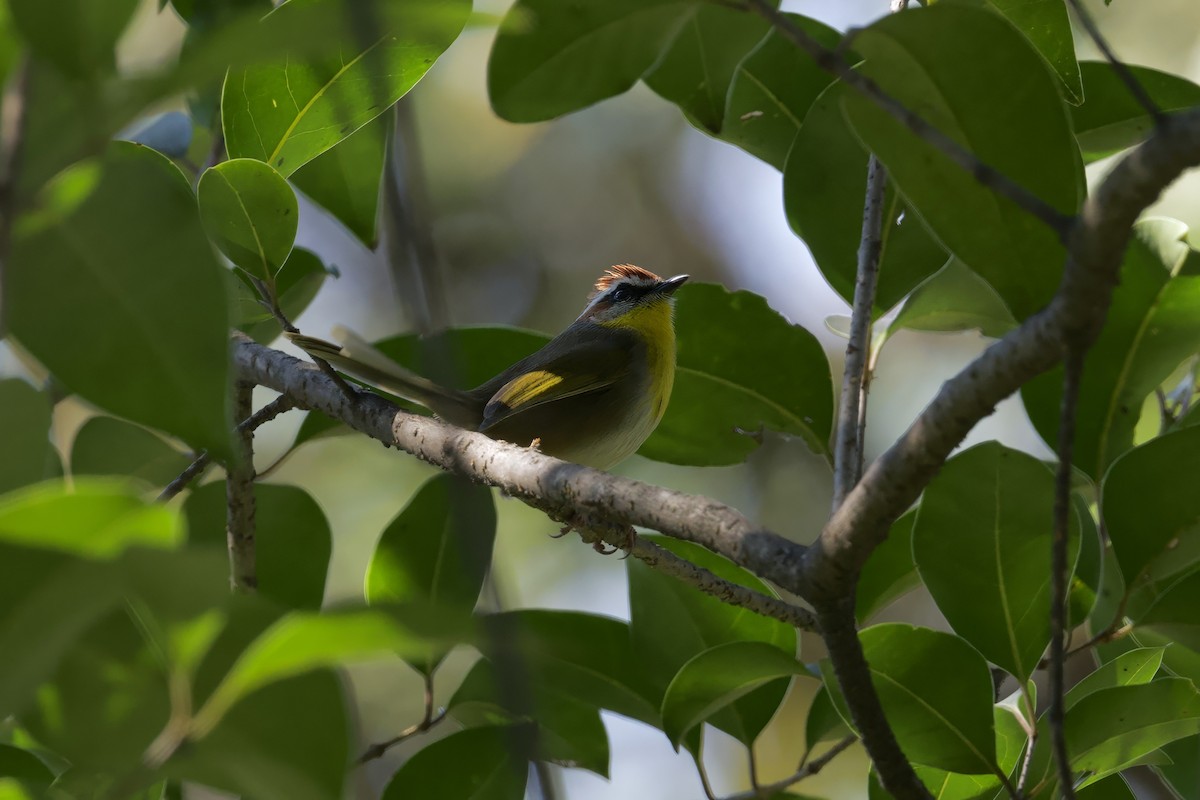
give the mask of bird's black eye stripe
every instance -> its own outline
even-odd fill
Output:
[[[641,297],[646,294],[650,287],[633,286],[627,283],[620,283],[609,295],[608,301],[617,303],[630,301]]]

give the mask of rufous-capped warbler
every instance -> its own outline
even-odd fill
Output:
[[[570,461],[606,470],[635,452],[653,431],[666,411],[674,380],[676,354],[672,293],[689,278],[686,274],[664,279],[643,268],[626,264],[612,267],[597,281],[585,309],[573,323],[543,347],[473,390],[458,390],[443,386],[399,365],[360,338],[343,331],[343,345],[297,334],[288,337],[302,349],[375,386],[426,406],[446,422],[526,447],[535,441],[542,452]]]

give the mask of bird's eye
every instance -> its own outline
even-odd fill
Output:
[[[624,302],[630,300],[632,296],[631,291],[626,287],[622,285],[615,289],[610,296],[610,300],[613,302]]]

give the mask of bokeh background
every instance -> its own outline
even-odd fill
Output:
[[[666,275],[687,272],[694,278],[761,293],[781,314],[819,336],[838,382],[843,342],[826,327],[826,317],[849,313],[846,304],[827,286],[783,216],[780,173],[753,158],[690,127],[677,109],[640,85],[627,94],[551,123],[518,126],[500,120],[490,111],[485,88],[486,63],[495,28],[482,24],[469,28],[404,101],[416,128],[406,147],[418,159],[429,198],[422,211],[439,252],[443,287],[452,324],[503,323],[556,332],[577,316],[592,281],[610,263],[634,262]],[[376,538],[433,469],[357,436],[316,440],[279,465],[269,479],[302,486],[316,497],[330,521],[335,539],[326,600],[361,598],[363,575]],[[628,618],[625,567],[616,557],[599,556],[573,538],[551,539],[555,524],[513,500],[498,498],[500,526],[489,602],[505,606],[576,609]],[[634,457],[617,470],[634,478],[719,498],[796,541],[811,541],[828,513],[831,482],[827,466],[800,443],[771,437],[746,465],[724,468],[677,468]],[[345,324],[371,339],[413,329],[411,286],[395,278],[384,253],[367,250],[330,217],[303,199],[298,242],[340,270],[296,324],[310,335],[326,336],[334,324]],[[899,435],[942,383],[989,343],[977,334],[938,335],[903,332],[889,341],[880,358],[869,407],[868,458],[878,453]],[[606,714],[612,749],[611,781],[576,770],[553,770],[558,797],[579,800],[703,797],[690,757],[675,753],[662,732]],[[1200,80],[1200,4],[1193,0],[1096,0],[1087,4],[1123,59]],[[347,688],[357,700],[362,741],[384,740],[420,717],[421,687],[419,677],[397,659],[351,669]],[[177,54],[184,30],[174,13],[146,0],[120,47],[123,70],[150,70]],[[804,747],[803,723],[812,688],[807,682],[794,691],[756,748],[761,780],[770,781],[791,774]],[[797,789],[816,797],[865,797],[865,756],[857,747]],[[1018,401],[1009,400],[971,434],[969,444],[992,437],[1042,456],[1050,453],[1032,429]],[[887,12],[887,0],[785,0],[784,7],[846,30]],[[744,749],[723,734],[709,730],[705,754],[717,794],[747,789],[749,784]],[[1177,183],[1153,211],[1200,226],[1200,175]],[[285,450],[302,418],[293,412],[261,430],[256,441],[258,468],[265,469]],[[405,753],[403,748],[358,772],[346,796],[374,798]],[[887,611],[887,617],[940,625],[931,605],[917,592]],[[55,427],[64,453],[89,410],[71,402],[60,404]],[[456,652],[439,674],[439,701],[445,702],[474,655]],[[0,374],[21,374],[21,364],[0,344]],[[476,11],[503,14],[508,0],[475,0]],[[811,662],[823,655],[818,641],[805,637],[802,658]],[[1097,58],[1096,48],[1077,30],[1080,56]],[[1088,169],[1093,182],[1112,165],[1103,161]]]

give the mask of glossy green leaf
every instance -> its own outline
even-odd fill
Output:
[[[222,273],[201,226],[189,183],[172,163],[148,148],[116,141],[101,160],[81,163],[58,177],[44,193],[40,210],[17,221],[7,285],[11,331],[62,383],[86,399],[122,417],[177,435],[189,444],[223,458],[231,452],[228,414],[229,374],[227,300]]]
[[[1182,269],[1191,251],[1185,239],[1188,226],[1172,219],[1145,219],[1134,226],[1135,235],[1127,251],[1103,330],[1086,355],[1076,419],[1075,465],[1097,480],[1115,459],[1133,446],[1135,429],[1144,401],[1185,359],[1200,350],[1200,276]],[[1056,442],[1063,371],[1059,368],[1038,376],[1022,388],[1022,398],[1034,426],[1047,442]]]
[[[1058,78],[1068,102],[1077,106],[1084,100],[1084,95],[1079,63],[1075,56],[1075,46],[1066,4],[1060,0],[967,0],[972,4],[991,9],[1003,16],[1022,33],[1042,56]]]
[[[862,570],[857,584],[856,617],[860,623],[865,622],[896,599],[920,584],[920,578],[913,560],[912,544],[913,530],[916,514],[915,510],[904,514],[891,526],[887,539],[872,552]]]
[[[1170,560],[1172,550],[1178,546],[1180,538],[1200,536],[1200,493],[1193,491],[1195,475],[1200,474],[1200,427],[1189,427],[1163,436],[1125,454],[1112,465],[1103,481],[1101,507],[1105,524],[1120,571],[1127,585],[1132,585],[1157,559]]]
[[[329,524],[321,508],[308,492],[298,487],[278,484],[259,483],[255,485],[256,563],[258,592],[288,608],[316,610],[322,606],[332,547],[332,536]],[[184,503],[183,511],[187,519],[190,544],[225,548],[226,538],[226,485],[224,480],[208,483],[193,490]]]
[[[239,700],[264,686],[320,668],[385,656],[397,652],[410,659],[426,658],[431,628],[436,623],[424,609],[413,609],[402,615],[372,610],[322,614],[302,612],[291,612],[265,631],[248,647],[196,715],[196,727],[201,732],[211,730]],[[440,631],[437,639],[452,638],[457,631]]]
[[[880,701],[904,754],[915,763],[968,775],[992,773],[997,769],[992,701],[992,679],[984,658],[963,640],[951,634],[903,624],[881,624],[864,629],[859,635]],[[830,664],[821,663],[826,683],[845,718],[849,717]]]
[[[97,416],[88,420],[77,432],[71,450],[71,471],[74,476],[91,475],[132,476],[156,487],[165,486],[190,464],[191,458],[173,447],[157,435],[142,427],[113,417]]]
[[[1089,695],[1102,690],[1120,686],[1145,684],[1151,681],[1157,673],[1162,662],[1164,647],[1146,647],[1133,649],[1101,665],[1072,687],[1066,694],[1064,700],[1068,711],[1076,704]]]
[[[4,441],[4,456],[0,460],[0,494],[62,473],[58,457],[50,439],[52,405],[49,398],[22,380],[14,378],[0,381],[0,407],[4,410],[0,417],[0,441]]]
[[[639,562],[631,560],[627,562],[631,616],[631,633],[635,662],[639,664],[648,692],[659,704],[673,678],[689,659],[708,649],[732,642],[757,642],[772,646],[791,658],[795,654],[796,629],[749,611],[729,606]],[[787,681],[776,681],[753,691],[710,719],[711,724],[749,745],[767,724],[783,699]],[[655,536],[654,542],[725,579],[761,592],[772,593],[762,582],[744,570],[696,545]]]
[[[344,140],[303,166],[292,175],[291,179],[295,186],[328,211],[369,248],[374,248],[378,242],[377,221],[381,182],[384,171],[384,159],[390,128],[387,116],[381,116],[363,126]]]
[[[716,284],[686,284],[676,294],[677,367],[673,392],[664,418],[638,452],[649,459],[696,466],[741,463],[759,444],[751,435],[765,428],[802,438],[813,452],[826,453],[832,422],[832,389],[827,358],[818,340],[802,327],[790,324],[761,297],[746,291],[730,292]],[[755,331],[753,338],[728,335],[730,331]]]
[[[94,80],[102,73],[115,71],[116,65],[114,47],[137,7],[139,0],[105,0],[10,0],[8,4],[12,21],[36,54],[50,62],[67,75]]]
[[[867,59],[862,71],[896,99],[979,158],[1063,214],[1073,214],[1080,203],[1083,186],[1077,148],[1055,81],[1044,61],[1016,29],[990,12],[958,5],[941,5],[883,17],[856,36],[855,47]],[[997,194],[863,97],[847,92],[842,101],[855,132],[889,169],[889,175],[946,247],[991,283],[1017,318],[1024,319],[1047,302],[1059,284],[1065,253],[1056,233],[1032,215]]]
[[[0,543],[53,550],[80,557],[101,560],[112,559],[130,547],[174,548],[182,539],[183,527],[177,513],[171,509],[142,500],[133,487],[118,481],[80,479],[69,488],[60,483],[44,483],[11,493],[0,499]]]
[[[661,693],[656,696],[648,687],[649,681],[634,655],[629,625],[617,619],[579,612],[544,609],[525,609],[486,615],[483,619],[487,635],[484,641],[511,643],[531,686],[574,698],[595,708],[612,711],[657,727],[661,726],[659,710]]]
[[[996,796],[999,785],[998,779],[990,775],[967,775],[916,765],[914,769],[918,777],[936,800],[991,800]],[[868,800],[892,800],[893,796],[883,788],[874,769],[869,773],[868,792]]]
[[[294,191],[271,166],[253,158],[235,158],[210,168],[201,175],[197,190],[201,220],[211,239],[234,264],[270,284],[283,266],[293,247],[298,225],[298,204]]]
[[[496,528],[496,517],[491,488],[445,472],[424,483],[407,505],[385,528],[372,556],[365,582],[366,600],[373,605],[382,602],[420,602],[469,614],[474,608],[490,564]],[[445,653],[440,651],[429,661],[418,662],[413,665],[427,674],[432,673]]]
[[[1106,157],[1136,144],[1148,136],[1154,128],[1153,120],[1142,105],[1130,93],[1112,66],[1105,61],[1081,61],[1080,66],[1085,94],[1085,103],[1070,110],[1075,134],[1085,161],[1090,162]],[[1164,112],[1174,112],[1200,105],[1200,86],[1182,77],[1147,67],[1126,65],[1143,88]]]
[[[346,710],[341,682],[333,671],[323,670],[311,674],[295,676],[263,688],[238,703],[215,730],[182,748],[163,768],[168,775],[260,800],[327,800],[341,795],[348,768],[351,724]]]
[[[1104,554],[1099,528],[1088,504],[1078,492],[1072,497],[1076,515],[1080,524],[1080,546],[1074,573],[1068,586],[1067,611],[1068,629],[1073,629],[1087,620],[1098,603],[1101,588]]]
[[[449,703],[449,711],[457,721],[468,727],[531,722],[537,726],[534,756],[540,760],[588,770],[604,778],[609,778],[609,748],[607,735],[597,707],[554,685],[538,679],[532,674],[519,675],[510,670],[508,674],[509,686],[503,686],[492,663],[486,659],[480,659],[463,680]],[[523,709],[510,708],[516,696],[522,696],[527,707]]]
[[[222,120],[229,157],[264,160],[286,177],[369,122],[407,93],[460,33],[471,7],[467,0],[383,0],[363,9],[369,27],[353,26],[357,35],[343,40],[336,29],[323,52],[289,55],[277,61],[231,71],[226,79],[222,99]],[[288,3],[276,9],[264,22],[265,27],[287,27],[289,15],[305,13],[303,6],[324,5],[340,8],[334,0],[312,0],[304,4]]]
[[[694,124],[710,133],[720,133],[725,116],[727,95],[739,62],[760,43],[772,27],[767,21],[742,9],[711,5],[701,5],[691,14],[687,15],[671,43],[643,79],[646,84],[663,98],[677,105]],[[780,0],[768,0],[768,4],[777,7]]]
[[[1045,464],[1026,454],[992,441],[971,448],[951,459],[925,491],[913,531],[913,557],[923,581],[953,629],[991,661],[1023,681],[1034,671],[1049,641],[1050,566],[1055,477]],[[1070,534],[1072,545],[1067,562],[1073,565],[1078,550],[1079,522],[1073,518]]]
[[[729,87],[724,116],[719,129],[719,138],[736,145],[782,171],[792,145],[811,106],[834,79],[777,29],[772,29],[760,45],[737,65]],[[841,33],[821,22],[796,14],[786,14],[793,23],[825,47],[835,48],[841,40]]]
[[[280,309],[288,320],[296,320],[314,299],[330,273],[318,257],[311,251],[301,248],[294,248],[275,280],[275,290]],[[280,322],[261,305],[258,292],[242,279],[241,273],[230,272],[230,280],[238,306],[238,327],[260,344],[270,344],[282,334]]]
[[[1066,717],[1065,730],[1073,770],[1099,772],[1112,768],[1149,753],[1168,743],[1200,732],[1200,694],[1190,680],[1166,678],[1144,684],[1122,686],[1098,691],[1080,700]]]
[[[999,338],[1017,326],[1016,322],[1000,297],[992,287],[958,259],[952,257],[943,268],[917,287],[905,301],[899,312],[888,326],[886,335],[890,336],[902,329],[937,332],[975,330],[990,338]]]
[[[1173,584],[1142,614],[1135,621],[1138,626],[1149,627],[1166,636],[1194,650],[1200,649],[1200,616],[1197,612],[1200,607],[1200,573],[1194,573]]]
[[[772,681],[804,673],[804,668],[796,659],[772,645],[759,642],[730,642],[707,650],[693,657],[683,665],[668,686],[663,699],[662,715],[664,731],[673,744],[678,748],[685,734],[737,699]]]
[[[488,64],[487,81],[489,97],[495,114],[514,123],[545,120],[574,111],[628,90],[655,62],[699,4],[694,0],[608,0],[602,3],[563,4],[557,0],[518,0],[508,11],[493,46]]]
[[[383,800],[404,800],[415,797],[434,797],[461,800],[521,800],[525,795],[528,766],[520,751],[521,740],[518,729],[507,727],[478,727],[457,732],[424,747],[405,763],[394,775],[382,795]]]
[[[847,302],[852,301],[857,267],[857,252],[862,230],[863,198],[866,185],[868,154],[849,125],[840,105],[846,90],[840,83],[830,86],[810,107],[784,165],[784,206],[790,227],[807,244],[820,271],[832,288]],[[945,264],[948,256],[918,215],[899,196],[890,181],[885,195],[884,234],[874,316],[884,313]]]

